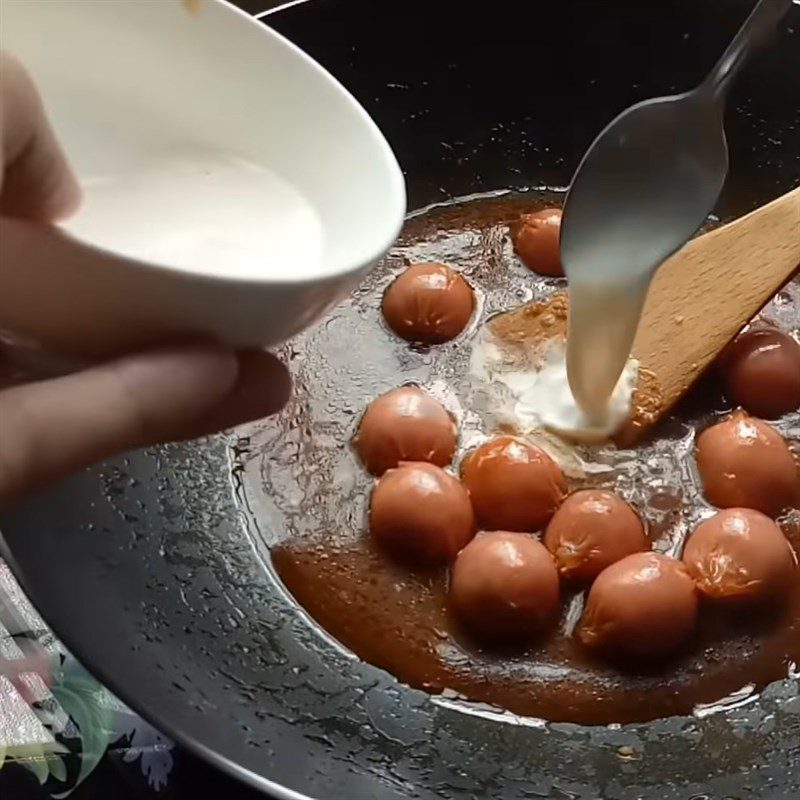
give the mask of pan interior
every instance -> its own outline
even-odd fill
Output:
[[[562,280],[537,277],[521,265],[512,252],[507,225],[521,213],[561,202],[557,190],[520,193],[493,193],[430,208],[412,216],[392,253],[366,283],[316,328],[284,349],[296,379],[295,397],[284,413],[254,430],[238,468],[255,522],[250,531],[262,531],[275,567],[286,587],[319,625],[351,651],[415,687],[486,704],[527,717],[586,724],[630,723],[707,710],[710,705],[749,701],[768,682],[786,677],[800,657],[800,584],[781,614],[729,615],[704,608],[698,640],[686,656],[645,670],[624,669],[587,656],[571,633],[585,598],[581,591],[566,595],[562,622],[553,635],[522,652],[487,652],[463,640],[446,611],[446,570],[422,575],[394,565],[374,549],[365,532],[368,497],[374,480],[361,468],[350,444],[362,412],[372,398],[400,384],[415,382],[443,401],[459,420],[460,454],[498,431],[492,399],[470,373],[470,353],[485,321],[495,313],[549,297],[565,288]],[[695,431],[730,410],[709,377],[636,449],[581,447],[571,456],[572,488],[598,487],[614,489],[637,508],[645,521],[656,550],[679,557],[686,536],[713,511],[703,497],[693,458]],[[381,324],[380,303],[384,287],[407,263],[438,260],[461,270],[478,295],[478,309],[470,328],[455,341],[441,347],[412,347]],[[762,312],[764,317],[799,335],[800,284],[794,281]],[[800,451],[800,412],[784,416],[775,426]],[[796,510],[781,521],[788,536],[800,550],[800,514]]]

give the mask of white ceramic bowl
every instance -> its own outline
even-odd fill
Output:
[[[222,0],[1,0],[0,44],[23,61],[38,85],[53,124],[84,189],[84,203],[77,214],[53,231],[3,219],[4,251],[25,247],[25,267],[6,258],[0,277],[0,325],[65,351],[97,356],[174,337],[207,336],[238,346],[268,346],[286,339],[314,321],[355,286],[366,271],[388,250],[399,231],[405,210],[404,180],[388,144],[364,110],[327,72],[282,37]]]

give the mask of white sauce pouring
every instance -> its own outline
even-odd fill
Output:
[[[595,442],[611,439],[630,418],[632,400],[639,375],[638,364],[630,354],[650,283],[649,276],[634,275],[601,266],[598,270],[579,270],[569,278],[568,330],[566,344],[560,339],[536,341],[534,333],[527,353],[520,355],[518,344],[495,339],[490,332],[475,345],[472,358],[472,374],[491,384],[503,384],[512,398],[497,399],[508,421],[525,434],[545,429],[572,441]]]
[[[575,441],[592,442],[607,440],[625,423],[630,413],[632,396],[638,375],[638,364],[632,359],[623,362],[622,373],[607,400],[603,415],[591,417],[583,411],[573,396],[567,376],[567,349],[562,341],[556,340],[546,343],[536,366],[522,367],[510,360],[501,346],[482,337],[476,344],[472,352],[471,373],[484,382],[505,388],[510,396],[504,405],[499,392],[492,398],[498,418],[513,424],[523,433],[548,430]]]
[[[649,277],[621,278],[601,282],[572,279],[569,286],[569,313],[566,364],[570,393],[590,427],[614,431],[625,421],[618,418],[620,400],[617,396],[622,386],[629,385],[625,373],[649,285]],[[635,374],[629,388],[632,395],[636,379]],[[626,412],[630,410],[630,393]]]

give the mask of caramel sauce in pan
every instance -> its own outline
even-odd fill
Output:
[[[361,658],[390,672],[403,682],[436,693],[448,688],[470,699],[492,704],[521,715],[586,724],[628,723],[689,712],[698,704],[712,702],[751,684],[761,686],[787,675],[790,661],[800,656],[800,587],[795,587],[788,607],[775,614],[711,613],[707,607],[702,610],[700,630],[691,653],[674,661],[635,671],[591,656],[579,642],[563,632],[574,603],[567,594],[562,621],[553,634],[523,652],[484,650],[461,634],[446,610],[446,575],[413,575],[389,562],[365,542],[360,546],[331,550],[326,542],[302,549],[280,548],[273,553],[275,567],[288,588],[315,620]],[[794,536],[795,545],[800,547],[800,536]]]
[[[552,632],[524,649],[497,651],[470,640],[449,615],[446,602],[447,571],[415,572],[395,564],[375,548],[366,533],[366,505],[372,481],[345,445],[367,403],[387,388],[385,380],[447,383],[461,401],[460,448],[476,444],[476,428],[465,374],[474,328],[446,347],[412,351],[381,325],[379,308],[383,290],[402,263],[439,260],[460,269],[479,295],[480,325],[496,313],[530,301],[533,305],[492,321],[495,331],[523,343],[532,330],[560,332],[566,317],[558,296],[564,281],[537,278],[516,261],[507,238],[507,227],[520,213],[553,204],[553,196],[479,199],[434,210],[410,219],[386,266],[331,317],[354,329],[353,336],[370,331],[377,341],[375,353],[387,352],[396,371],[348,389],[354,404],[343,421],[315,396],[321,377],[307,361],[338,357],[330,335],[312,334],[291,346],[300,359],[293,430],[305,432],[283,466],[278,448],[282,439],[270,430],[260,451],[260,491],[272,497],[290,533],[271,547],[273,565],[287,588],[318,624],[362,659],[383,668],[407,684],[435,693],[445,690],[522,715],[587,724],[629,723],[688,712],[752,685],[755,690],[786,676],[800,659],[800,577],[785,604],[773,609],[726,610],[703,603],[699,629],[690,649],[672,660],[644,666],[610,662],[591,653],[571,634],[582,610],[583,594],[563,585],[563,616]],[[592,486],[615,489],[640,512],[656,550],[679,556],[686,536],[709,511],[689,462],[694,432],[728,409],[710,380],[700,387],[635,450],[581,448],[580,458],[603,469],[570,478],[570,490]],[[293,507],[282,508],[276,485],[285,490],[287,475],[299,486],[298,462],[313,459],[318,478],[315,488],[298,491]],[[778,297],[764,315],[790,329],[798,317],[784,306],[800,301],[799,286]],[[790,512],[780,523],[796,550],[800,553],[800,512]],[[775,424],[798,453],[800,413]],[[327,388],[348,379],[342,364],[330,367]],[[363,356],[353,347],[353,376],[365,371]],[[641,404],[646,414],[646,394],[658,388],[644,380]],[[480,436],[499,432],[488,424],[480,426]]]

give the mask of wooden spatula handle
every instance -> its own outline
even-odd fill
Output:
[[[734,336],[790,278],[800,263],[800,187],[733,222],[692,240],[660,268],[651,286],[633,348],[633,354],[643,367],[654,375],[661,397],[660,408],[651,421],[670,409]]]

